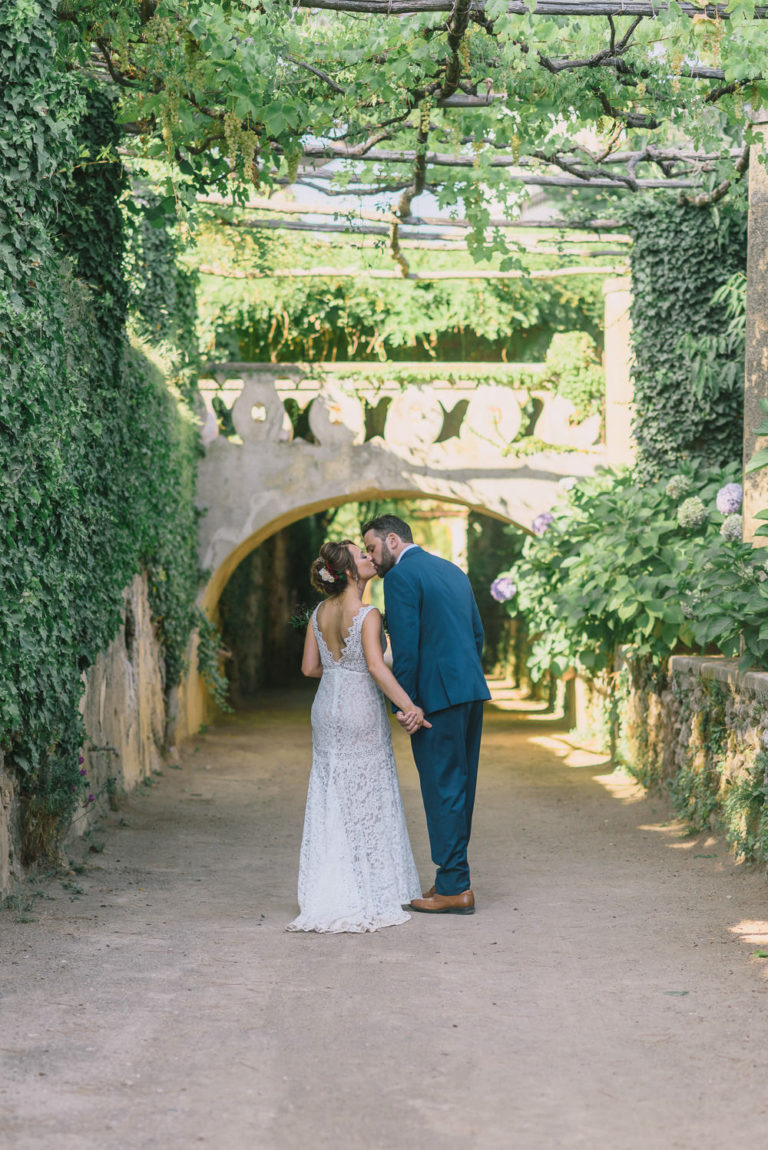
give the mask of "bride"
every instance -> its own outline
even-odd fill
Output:
[[[313,755],[301,848],[298,893],[300,913],[286,928],[293,931],[366,932],[405,922],[411,917],[402,907],[421,892],[405,822],[383,692],[404,715],[404,726],[409,733],[429,724],[382,659],[384,638],[380,611],[362,603],[362,591],[377,571],[368,555],[349,540],[325,543],[311,569],[312,584],[328,598],[315,609],[308,627],[302,662],[302,674],[321,679],[312,708]]]

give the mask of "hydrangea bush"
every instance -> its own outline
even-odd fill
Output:
[[[679,474],[675,474],[667,482],[665,488],[666,495],[673,499],[684,498],[690,494],[692,490],[692,482],[690,476]]]
[[[741,541],[741,515],[721,511],[741,503],[738,465],[714,469],[698,464],[653,483],[641,484],[631,471],[612,471],[579,483],[548,513],[538,516],[520,562],[506,575],[516,586],[514,613],[523,612],[533,641],[528,667],[535,679],[550,671],[557,675],[577,664],[594,673],[613,668],[619,647],[629,659],[645,659],[661,667],[673,649],[696,651],[714,646],[727,656],[738,655],[743,641],[742,668],[768,659],[768,582],[764,576],[768,552]]]
[[[549,512],[542,512],[534,518],[531,525],[531,529],[534,535],[539,537],[543,535],[554,520],[553,514]]]
[[[724,520],[720,528],[720,534],[726,539],[733,541],[741,541],[743,532],[742,516],[738,514],[728,514]]]

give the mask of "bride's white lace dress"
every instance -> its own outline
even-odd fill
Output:
[[[407,921],[411,916],[401,907],[421,892],[405,822],[384,698],[368,671],[362,647],[362,622],[372,607],[364,605],[356,615],[339,659],[335,660],[317,624],[317,609],[311,619],[324,668],[312,708],[313,756],[300,857],[298,892],[300,914],[286,929],[297,931],[340,932],[368,932]]]

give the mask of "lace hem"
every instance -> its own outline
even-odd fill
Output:
[[[341,918],[320,922],[307,915],[300,915],[285,927],[285,931],[300,932],[329,933],[370,933],[391,926],[400,925],[411,919],[411,915],[404,910],[390,915],[379,915],[368,918]]]

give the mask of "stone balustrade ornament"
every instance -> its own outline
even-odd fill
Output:
[[[545,443],[580,450],[587,450],[599,440],[600,428],[600,415],[590,416],[581,423],[574,422],[575,408],[569,399],[547,392],[534,393],[544,404],[535,426],[534,435]]]
[[[499,386],[479,386],[471,398],[460,429],[460,439],[463,445],[479,445],[484,444],[500,450],[506,449],[519,433],[522,421],[522,414],[519,402],[511,389]]]
[[[194,402],[194,408],[200,424],[200,439],[205,447],[219,436],[219,428],[218,419],[210,401],[210,395],[205,399],[199,390],[195,395]]]
[[[442,430],[445,414],[437,395],[430,390],[412,387],[395,396],[389,407],[384,432],[384,438],[387,444],[397,448],[424,449],[434,443]]]
[[[355,394],[349,392],[336,383],[330,383],[325,385],[311,403],[309,411],[309,423],[312,433],[321,446],[326,446],[363,443],[365,433],[365,419],[361,401]]]
[[[242,391],[234,403],[232,410],[232,419],[235,429],[244,443],[256,444],[268,442],[290,441],[293,436],[292,426],[282,401],[278,394],[271,374],[254,372],[245,377]]]

